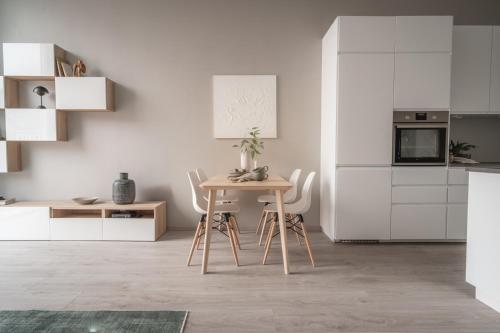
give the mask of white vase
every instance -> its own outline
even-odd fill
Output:
[[[251,162],[253,162],[253,169],[256,169],[258,166],[257,160],[255,159]]]
[[[240,167],[241,169],[245,169],[246,171],[250,171],[251,169],[251,157],[249,152],[247,151],[245,152],[241,152],[240,155]]]

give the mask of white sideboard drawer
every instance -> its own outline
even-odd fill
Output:
[[[392,188],[392,203],[447,203],[447,190],[446,186],[398,186]]]
[[[155,222],[153,218],[105,218],[103,221],[103,240],[134,241],[155,241]]]
[[[466,185],[454,185],[448,187],[448,202],[451,203],[467,203],[468,199],[468,186]]]
[[[446,205],[433,204],[427,205],[422,204],[410,205],[392,205],[391,224],[391,239],[403,240],[406,239],[420,239],[425,240],[442,239],[446,239],[446,215],[447,209]]]
[[[448,173],[448,184],[457,185],[467,185],[468,183],[468,170],[467,172],[465,168],[449,168]]]
[[[392,185],[445,185],[447,184],[447,167],[392,167]]]
[[[50,240],[102,240],[102,218],[86,218],[50,218]]]
[[[0,240],[49,240],[49,217],[50,211],[48,207],[0,207]]]
[[[452,239],[459,240],[467,238],[467,204],[449,204],[447,211],[447,239]]]

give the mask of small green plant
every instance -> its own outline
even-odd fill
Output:
[[[470,151],[471,150],[476,148],[476,146],[475,145],[464,142],[459,142],[458,140],[455,142],[451,139],[449,149],[453,156],[462,157],[470,156],[471,155],[466,153]]]
[[[241,152],[250,152],[252,160],[255,160],[256,156],[261,154],[264,148],[264,144],[259,137],[260,131],[259,127],[252,127],[248,134],[249,137],[241,140],[240,145],[233,145],[233,147],[241,148],[240,149]]]

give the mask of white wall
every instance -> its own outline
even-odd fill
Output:
[[[128,171],[137,184],[139,199],[163,199],[168,201],[168,222],[170,226],[193,227],[196,222],[185,172],[190,168],[203,167],[208,174],[222,173],[239,164],[237,151],[230,147],[235,140],[215,140],[212,135],[211,78],[213,74],[278,74],[278,140],[266,140],[266,147],[261,163],[271,165],[271,172],[286,175],[296,167],[319,171],[320,157],[321,38],[337,15],[418,15],[422,14],[455,15],[455,24],[500,24],[500,7],[496,1],[474,0],[399,0],[166,0],[131,1],[127,0],[1,0],[0,5],[0,42],[54,42],[82,57],[90,75],[105,75],[116,81],[117,113],[71,114],[69,118],[69,143],[23,143],[24,172],[0,175],[0,193],[20,199],[65,199],[82,195],[97,195],[103,198],[111,197],[111,184],[120,171]],[[243,200],[242,225],[253,228],[260,214],[254,200],[257,194],[247,194]],[[311,212],[305,217],[311,225],[319,226],[319,186],[316,186]]]

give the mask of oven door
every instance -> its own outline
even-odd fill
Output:
[[[418,124],[404,123],[404,124],[394,124],[393,143],[393,165],[446,165],[448,145],[447,144],[447,124]]]

